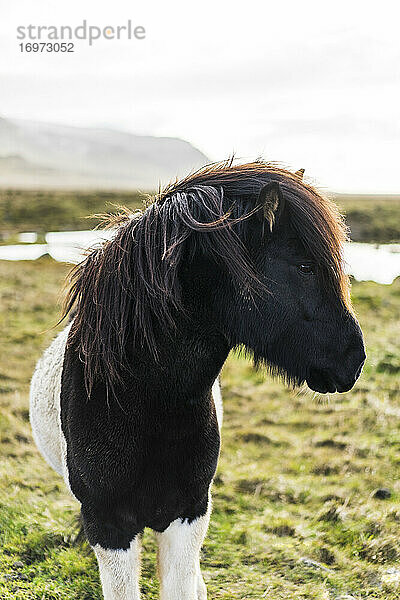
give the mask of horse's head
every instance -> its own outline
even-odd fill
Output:
[[[299,384],[305,381],[311,389],[320,392],[345,392],[352,388],[360,374],[366,357],[362,333],[350,305],[348,279],[343,271],[342,256],[342,245],[345,238],[345,229],[335,206],[301,181],[300,177],[277,169],[264,173],[264,183],[248,207],[243,209],[243,197],[236,200],[234,212],[241,203],[240,213],[248,216],[232,225],[245,248],[252,271],[248,273],[249,288],[232,276],[231,269],[219,265],[217,256],[213,279],[213,308],[218,316],[215,322],[232,346],[243,345],[254,354],[256,363],[266,363],[272,371],[280,374],[290,383]],[[234,203],[227,184],[225,203]],[[258,279],[259,285],[254,285],[254,277]]]
[[[302,181],[301,176],[262,162],[236,166],[226,163],[211,165],[166,188],[142,214],[122,216],[114,238],[92,253],[74,270],[67,308],[77,308],[69,340],[84,358],[86,383],[89,391],[97,378],[107,379],[112,387],[132,371],[130,361],[133,347],[158,366],[162,349],[171,349],[164,336],[178,343],[189,333],[201,352],[200,338],[208,340],[211,353],[213,339],[225,353],[230,347],[243,346],[254,354],[256,363],[264,364],[293,384],[307,383],[314,390],[321,392],[345,391],[351,388],[360,374],[365,357],[362,334],[351,309],[347,278],[343,271],[342,248],[346,236],[342,221],[335,207]]]

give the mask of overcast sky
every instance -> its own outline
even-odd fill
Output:
[[[104,3],[98,1],[0,0],[0,115],[85,126],[104,126],[146,134],[178,136],[190,141],[214,160],[225,158],[232,152],[245,159],[260,156],[297,168],[305,167],[307,174],[323,187],[337,191],[347,191],[400,193],[400,47],[398,2],[382,0],[378,3],[357,0],[253,1],[202,0],[195,3],[178,0],[132,2],[123,0]],[[100,40],[90,47],[83,41],[77,42],[74,54],[27,54],[19,51],[16,28],[21,25],[80,25],[85,18],[92,25],[124,25],[129,17],[134,25],[143,25],[147,30],[146,40]]]

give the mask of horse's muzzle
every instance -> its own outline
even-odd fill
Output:
[[[338,368],[314,368],[310,369],[309,375],[306,380],[308,386],[314,391],[321,393],[333,393],[337,392],[341,393],[349,391],[354,385],[360,376],[365,362],[366,356],[364,348],[360,351],[354,352],[348,358],[343,365]]]

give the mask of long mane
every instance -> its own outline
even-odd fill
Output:
[[[123,383],[124,376],[130,372],[128,353],[133,343],[149,350],[153,358],[157,360],[155,327],[173,332],[185,314],[179,277],[179,271],[183,258],[187,259],[200,249],[222,265],[230,274],[237,286],[250,294],[259,293],[264,284],[260,282],[238,234],[238,227],[257,210],[256,202],[261,188],[271,180],[279,181],[290,216],[291,225],[300,241],[318,264],[326,282],[350,310],[348,279],[344,274],[342,260],[342,247],[346,237],[346,229],[335,205],[292,173],[273,164],[260,161],[237,165],[228,161],[207,166],[168,186],[154,197],[145,210],[131,214],[127,209],[111,221],[116,233],[99,248],[93,250],[70,273],[70,286],[66,301],[64,315],[75,311],[68,344],[79,352],[85,368],[85,384],[89,395],[96,381],[103,381],[112,389]]]

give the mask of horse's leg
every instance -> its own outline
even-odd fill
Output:
[[[186,520],[178,519],[171,523],[165,531],[157,534],[159,547],[158,552],[158,566],[160,582],[160,600],[206,600],[207,593],[200,569],[200,550],[208,528],[211,502],[209,502],[207,513],[190,522]]]
[[[132,528],[127,528],[125,523],[110,508],[94,506],[86,503],[82,505],[81,513],[85,534],[96,555],[98,563],[103,592],[104,600],[139,600],[140,596],[139,586],[140,568],[140,534]]]
[[[140,600],[139,580],[140,572],[140,543],[139,536],[136,536],[127,550],[118,549],[116,550],[103,548],[98,544],[93,547],[98,563],[104,598],[104,600]]]

